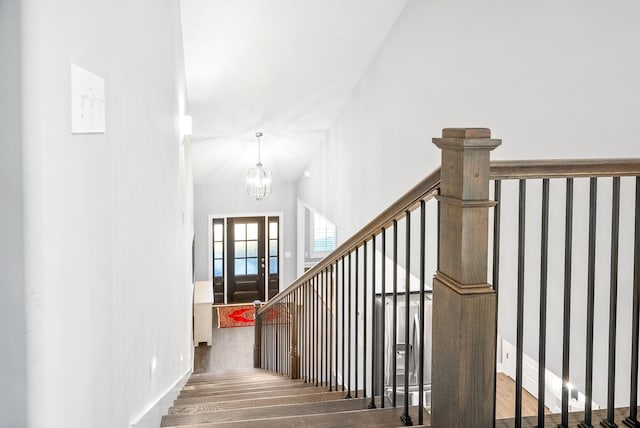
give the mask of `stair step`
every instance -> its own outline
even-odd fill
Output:
[[[174,406],[169,409],[169,414],[191,414],[215,412],[215,411],[237,409],[257,407],[273,406],[286,404],[303,403],[320,402],[338,400],[344,398],[345,392],[321,392],[314,394],[308,394],[273,397],[265,397],[246,400],[212,402],[204,403],[179,405],[174,403]]]
[[[197,373],[192,375],[186,384],[188,386],[206,383],[218,383],[216,384],[233,383],[239,381],[249,382],[250,381],[272,380],[287,379],[287,378],[279,374],[261,371],[262,372],[250,372],[246,374],[239,373],[235,375],[233,373]]]
[[[241,393],[266,391],[270,392],[285,389],[289,389],[306,388],[312,386],[309,384],[303,383],[299,381],[292,381],[276,384],[243,385],[235,385],[232,387],[206,388],[192,389],[183,389],[178,398],[184,398],[198,396],[209,396],[233,394],[237,394]]]
[[[294,415],[281,417],[231,421],[223,422],[201,423],[186,425],[181,427],[200,428],[234,428],[238,427],[257,428],[285,428],[312,427],[322,428],[339,427],[354,427],[358,426],[375,427],[390,427],[402,425],[400,418],[403,413],[403,408],[387,408],[383,409],[342,411],[332,413]],[[417,407],[411,407],[409,413],[412,419],[417,422]],[[166,427],[175,425],[162,425]]]
[[[190,383],[186,384],[184,388],[186,390],[213,389],[217,388],[220,389],[232,387],[237,385],[248,386],[279,385],[293,382],[297,382],[285,377],[279,377],[277,378],[274,377],[270,378],[253,378],[246,380],[245,379],[233,381],[229,380],[221,381],[206,381]]]
[[[188,424],[218,423],[225,422],[231,422],[243,420],[264,419],[279,417],[340,412],[346,411],[367,409],[371,398],[349,399],[343,399],[321,402],[287,404],[274,406],[243,409],[227,410],[209,413],[204,413],[192,415],[168,415],[163,417],[161,426],[176,426]],[[376,403],[379,405],[379,398]]]
[[[174,405],[179,405],[205,403],[222,402],[246,400],[254,398],[259,398],[267,396],[272,397],[288,396],[295,395],[315,394],[321,391],[327,391],[327,389],[313,386],[309,386],[301,388],[292,388],[272,390],[268,392],[262,391],[237,393],[235,394],[211,395],[202,395],[196,396],[178,397],[175,401]]]

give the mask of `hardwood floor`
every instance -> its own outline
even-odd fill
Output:
[[[496,419],[502,419],[513,418],[515,415],[515,381],[503,373],[497,373],[496,384]],[[525,390],[523,390],[522,399],[522,416],[532,416],[537,415],[537,409],[538,403],[535,397]],[[547,413],[550,413],[549,409],[545,408]]]
[[[212,336],[212,346],[207,346],[203,344],[194,348],[194,373],[200,373],[234,369],[247,369],[253,367],[253,353],[254,331],[253,327],[222,328],[218,328],[217,313],[216,309],[212,308],[213,327]]]

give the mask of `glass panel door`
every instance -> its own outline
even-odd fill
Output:
[[[227,281],[227,303],[252,302],[257,299],[264,301],[265,267],[265,217],[251,217],[249,218],[229,218],[227,222],[229,243],[227,247],[228,252],[227,263],[228,276]]]

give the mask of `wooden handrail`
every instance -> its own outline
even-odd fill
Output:
[[[628,176],[640,175],[640,158],[630,159],[568,159],[534,160],[492,161],[490,171],[490,179],[495,180],[524,179],[597,177]],[[414,209],[421,201],[431,199],[438,191],[440,184],[440,167],[431,173],[384,211],[309,270],[292,283],[289,287],[278,294],[278,300],[286,296],[310,279],[351,251],[385,227],[389,226],[394,220],[400,218],[405,211]],[[276,299],[272,299],[258,311],[259,315],[276,303]]]
[[[523,179],[562,178],[632,176],[640,174],[640,158],[630,159],[586,159],[568,160],[564,159],[542,160],[491,161],[490,178],[494,180]]]
[[[431,173],[384,211],[325,257],[317,264],[292,283],[289,287],[278,294],[278,299],[285,297],[307,281],[344,256],[375,234],[379,233],[382,228],[388,226],[396,219],[400,218],[405,211],[414,209],[419,204],[421,200],[427,200],[432,198],[438,190],[440,183],[440,167]],[[261,314],[267,309],[277,303],[273,298],[256,313]]]

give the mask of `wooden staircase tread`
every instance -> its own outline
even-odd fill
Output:
[[[222,410],[238,409],[256,407],[272,406],[285,404],[304,403],[319,402],[337,400],[344,398],[345,393],[341,391],[337,392],[321,392],[314,394],[308,394],[274,397],[266,397],[243,400],[215,402],[179,405],[175,404],[169,410],[169,414],[188,414],[207,413]]]
[[[238,377],[223,377],[225,378],[192,375],[185,385],[188,386],[196,386],[204,384],[231,384],[239,382],[264,382],[271,381],[288,380],[288,378],[281,375],[271,374],[264,375],[257,375]]]
[[[190,424],[217,423],[256,419],[262,419],[289,416],[296,416],[308,414],[315,414],[330,413],[354,410],[366,410],[371,398],[347,399],[342,399],[320,402],[287,404],[272,406],[241,409],[224,410],[210,413],[203,413],[192,415],[168,415],[163,417],[161,426],[174,426]],[[379,405],[379,398],[376,403]]]
[[[238,427],[259,428],[297,428],[302,426],[307,427],[325,428],[340,427],[390,427],[402,425],[400,418],[403,413],[403,408],[386,408],[384,409],[362,410],[345,411],[332,413],[297,415],[264,419],[257,419],[225,422],[182,425],[183,428],[234,428]],[[418,407],[410,407],[409,413],[412,419],[417,422]]]
[[[257,385],[249,386],[239,385],[238,387],[220,388],[207,388],[182,390],[179,397],[202,396],[209,395],[211,396],[227,394],[233,394],[247,392],[272,391],[287,389],[295,389],[312,387],[310,386],[312,385],[299,382],[293,382],[289,383],[285,383],[272,385]]]
[[[258,381],[244,382],[239,382],[220,384],[214,383],[210,383],[186,387],[183,388],[184,391],[198,391],[210,389],[211,390],[222,390],[243,388],[252,387],[265,387],[263,386],[276,387],[290,385],[297,385],[301,384],[310,385],[298,380],[282,380],[268,381],[256,380]]]
[[[263,391],[247,392],[233,394],[192,396],[184,397],[178,397],[175,401],[175,405],[179,405],[203,403],[223,402],[247,400],[248,399],[265,397],[267,395],[272,398],[296,395],[317,394],[315,393],[327,391],[327,389],[313,386],[307,386],[309,387],[281,389],[272,390],[267,392]]]

